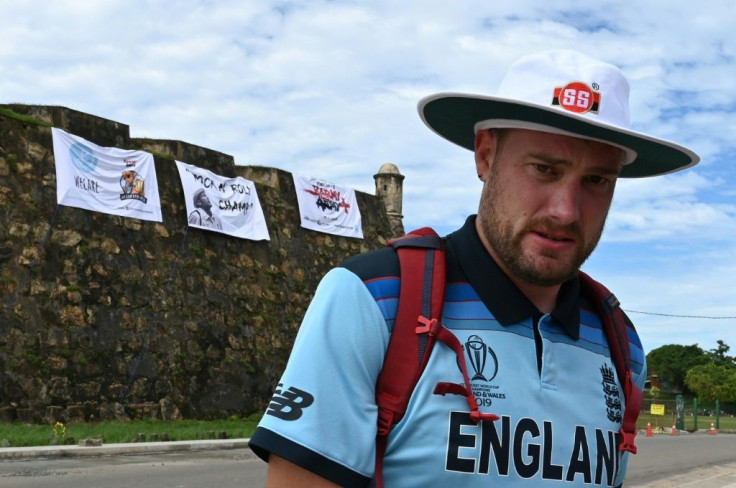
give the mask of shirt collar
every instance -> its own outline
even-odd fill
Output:
[[[529,318],[538,319],[542,314],[532,302],[522,293],[497,264],[482,244],[475,227],[475,215],[470,215],[462,228],[447,236],[448,257],[455,260],[471,285],[498,322],[505,326],[520,322]],[[560,289],[556,306],[551,315],[573,339],[579,339],[580,319],[579,303],[580,285],[577,277],[572,280],[565,282]]]

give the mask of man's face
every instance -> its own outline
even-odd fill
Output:
[[[623,151],[610,145],[571,137],[526,130],[505,130],[499,141],[499,134],[481,130],[476,137],[476,166],[484,185],[476,224],[482,241],[497,262],[513,280],[544,287],[556,286],[573,277],[596,246],[601,236],[614,191],[616,180],[622,168]]]
[[[208,209],[211,207],[211,203],[209,199],[206,194],[202,193],[198,198],[198,206],[202,208]]]
[[[126,171],[122,173],[123,178],[128,185],[132,184],[135,178],[136,173],[132,171]]]

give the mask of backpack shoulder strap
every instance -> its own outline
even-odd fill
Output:
[[[591,298],[602,320],[604,331],[619,380],[624,389],[625,407],[622,425],[620,431],[621,439],[618,447],[619,451],[627,451],[634,454],[638,451],[633,441],[636,434],[636,422],[641,408],[643,393],[633,380],[627,326],[627,322],[618,300],[605,286],[593,279],[580,270],[579,277],[583,291]]]
[[[406,410],[410,397],[427,362],[436,338],[424,331],[432,320],[441,320],[446,278],[444,242],[432,228],[422,228],[389,242],[388,245],[394,248],[399,259],[401,276],[398,307],[382,370],[377,380],[376,395],[378,410],[377,450],[376,455],[376,486],[382,487],[382,463],[388,436],[394,425],[400,421]]]

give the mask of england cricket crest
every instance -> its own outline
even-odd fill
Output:
[[[613,369],[604,363],[600,369],[602,379],[601,383],[604,395],[608,420],[617,423],[621,423],[623,419],[621,398],[619,393],[619,389],[616,383],[615,373]]]

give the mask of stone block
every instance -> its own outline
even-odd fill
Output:
[[[87,438],[79,441],[79,446],[84,447],[98,447],[102,446],[103,443],[101,439],[95,439]]]
[[[6,407],[0,407],[0,422],[8,422],[6,423],[12,422],[16,420],[16,409],[10,405]]]

